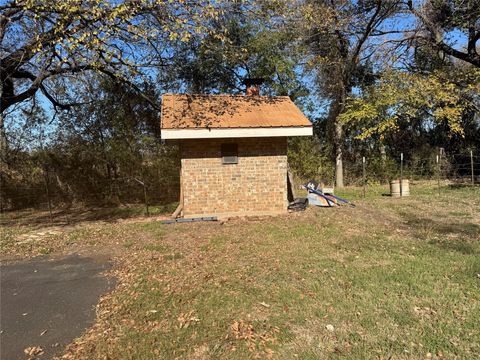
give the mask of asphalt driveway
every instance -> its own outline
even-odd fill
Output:
[[[26,359],[24,348],[38,346],[42,348],[44,353],[38,358],[47,359],[62,352],[63,348],[93,323],[95,316],[95,306],[98,302],[101,295],[112,289],[115,280],[100,274],[111,267],[109,261],[75,255],[53,260],[46,258],[5,265],[0,267],[0,329],[0,360]]]

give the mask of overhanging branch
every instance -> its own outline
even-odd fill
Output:
[[[428,31],[432,36],[433,46],[451,56],[469,63],[477,67],[480,67],[480,56],[474,52],[463,52],[456,49],[444,42],[442,34],[435,27],[429,19],[421,12],[416,9],[413,4],[413,0],[408,0],[407,3],[408,9],[421,21]],[[480,36],[478,33],[474,38],[476,42]]]

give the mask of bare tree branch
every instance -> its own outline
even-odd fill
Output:
[[[407,3],[408,8],[422,23],[431,35],[431,41],[433,46],[451,56],[469,63],[477,67],[480,67],[480,57],[475,50],[476,43],[480,37],[480,34],[471,33],[467,52],[460,51],[445,43],[443,35],[435,25],[425,14],[414,7],[413,0],[408,0]]]

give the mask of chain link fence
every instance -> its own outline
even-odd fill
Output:
[[[2,211],[32,208],[51,211],[58,208],[67,208],[80,204],[84,206],[104,206],[143,205],[147,214],[149,206],[170,204],[179,200],[179,179],[173,178],[146,179],[139,177],[126,177],[100,181],[94,181],[83,184],[82,189],[73,189],[71,184],[63,184],[56,178],[54,173],[45,171],[43,184],[37,184],[33,186],[25,186],[21,184],[7,189],[2,188],[0,202],[0,206]]]
[[[427,158],[417,158],[405,159],[402,153],[398,154],[395,158],[382,162],[377,158],[372,161],[367,157],[363,157],[354,162],[348,162],[344,164],[344,177],[346,185],[355,186],[365,186],[375,184],[387,184],[390,180],[396,180],[407,179],[411,181],[429,180],[433,180],[437,182],[439,186],[447,182],[451,184],[466,185],[476,185],[480,184],[480,154],[470,151],[465,153],[451,154],[447,154],[442,151]]]
[[[43,182],[37,182],[35,186],[25,186],[20,182],[14,186],[5,187],[2,183],[0,206],[2,211],[32,208],[43,210],[66,208],[80,204],[84,206],[110,206],[133,205],[143,206],[148,215],[149,206],[170,204],[178,201],[180,189],[178,172],[171,172],[167,174],[158,173],[156,177],[119,177],[114,179],[75,181],[75,185],[62,183],[52,171],[45,170],[43,174]],[[344,161],[344,181],[347,186],[366,186],[378,184],[387,184],[390,180],[401,179],[408,179],[412,181],[425,180],[436,180],[439,186],[447,181],[454,184],[473,185],[480,185],[480,153],[473,151],[455,154],[449,154],[441,151],[426,158],[404,158],[402,154],[397,154],[396,158],[390,158],[382,161],[377,158],[360,157],[355,161]],[[323,179],[329,187],[334,184],[334,179]]]

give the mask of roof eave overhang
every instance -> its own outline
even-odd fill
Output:
[[[313,130],[312,126],[303,126],[301,127],[279,127],[257,128],[233,128],[195,129],[161,129],[161,135],[162,139],[167,140],[194,139],[232,138],[245,138],[268,137],[279,137],[302,136],[309,136],[313,135]]]

